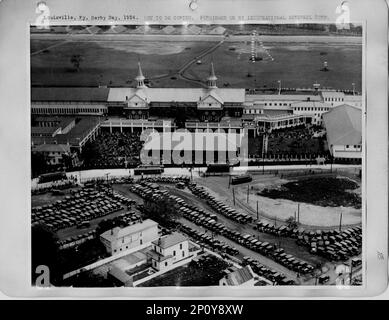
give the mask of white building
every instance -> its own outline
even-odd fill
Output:
[[[362,96],[358,94],[345,94],[344,92],[332,91],[321,91],[321,94],[323,102],[333,107],[339,106],[345,104],[355,107],[362,109]]]
[[[107,231],[100,235],[100,239],[106,248],[107,252],[113,255],[120,253],[127,250],[134,249],[138,250],[150,245],[152,241],[158,239],[158,224],[152,220],[148,219],[142,222],[134,224],[123,228],[116,227],[112,229]]]
[[[177,232],[171,234],[160,238],[152,242],[152,249],[149,253],[152,263],[152,267],[159,271],[161,271],[170,267],[174,264],[189,257],[189,242],[187,238],[183,235]]]
[[[321,125],[323,117],[322,118],[323,113],[327,112],[329,111],[331,107],[324,103],[319,101],[306,101],[302,102],[292,103],[293,114],[296,115],[304,115],[311,118],[311,123],[315,125]]]
[[[355,107],[347,105],[342,105],[333,109],[329,112],[323,115],[324,122],[327,133],[327,139],[329,148],[332,155],[335,159],[362,159],[362,114],[361,110]]]

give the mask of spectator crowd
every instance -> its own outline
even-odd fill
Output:
[[[121,132],[110,133],[102,132],[95,141],[88,143],[85,147],[83,151],[82,157],[84,161],[84,166],[90,168],[114,168],[133,167],[140,164],[140,151],[142,148],[143,143],[140,139],[140,133],[119,133]]]

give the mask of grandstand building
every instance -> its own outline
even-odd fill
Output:
[[[160,127],[155,122],[159,119],[174,119],[179,115],[184,113],[187,119],[185,127],[189,129],[221,129],[228,130],[234,127],[240,127],[249,126],[252,132],[259,131],[290,127],[304,123],[319,125],[323,124],[322,115],[337,106],[345,104],[358,108],[362,108],[362,102],[361,95],[349,94],[333,90],[318,90],[318,83],[311,92],[301,91],[273,94],[246,93],[244,88],[218,88],[213,63],[211,64],[210,73],[206,80],[207,88],[153,88],[147,87],[140,63],[138,63],[138,72],[135,78],[136,84],[135,88],[116,87],[108,88],[104,87],[88,88],[32,88],[31,99],[32,99],[31,110],[33,116],[43,115],[100,116],[109,116],[108,123],[104,126],[124,128]],[[128,120],[134,120],[133,125]],[[117,119],[111,121],[112,116]]]
[[[144,84],[145,78],[142,72],[141,65],[138,63],[138,73],[135,79],[137,84],[136,88],[111,88],[108,97],[108,108],[122,108],[126,117],[130,119],[147,119],[150,117],[171,117],[175,115],[177,110],[184,109],[186,114],[192,114],[202,121],[219,121],[223,116],[237,117],[241,117],[243,110],[243,105],[245,97],[245,89],[217,88],[217,78],[215,74],[213,64],[211,64],[211,69],[209,77],[207,79],[207,88],[149,88]]]
[[[147,129],[153,129],[159,132],[174,131],[179,128],[185,128],[190,132],[222,130],[227,133],[240,133],[246,129],[250,138],[254,138],[266,132],[270,133],[273,130],[296,127],[307,124],[324,127],[324,116],[337,108],[344,106],[361,111],[362,107],[362,97],[354,93],[350,94],[333,90],[319,90],[319,84],[314,84],[313,89],[296,90],[286,89],[270,94],[253,93],[242,88],[218,88],[213,62],[210,66],[210,71],[204,88],[156,88],[148,87],[140,63],[138,63],[138,71],[135,79],[136,87],[54,88],[31,88],[31,110],[33,122],[31,131],[32,143],[34,147],[41,144],[54,144],[69,145],[72,151],[81,152],[83,146],[89,141],[93,141],[99,134],[101,130],[112,133],[116,132],[139,133]],[[352,156],[350,158],[356,157],[357,153],[350,153],[352,145],[359,151],[361,143],[352,143],[342,144],[342,151],[335,142],[331,143],[333,156],[346,157],[343,151]],[[186,119],[179,123],[180,116]],[[326,122],[327,131],[331,130]],[[57,120],[62,118],[67,120]]]

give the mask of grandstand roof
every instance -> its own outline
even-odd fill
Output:
[[[326,128],[328,144],[331,145],[356,145],[361,144],[362,140],[362,115],[361,110],[352,106],[345,104],[334,108],[329,112],[323,114],[323,120]]]
[[[209,95],[210,91],[209,89],[201,88],[144,88],[142,89],[148,98],[148,101],[153,102],[196,102],[205,96]],[[243,103],[245,99],[245,89],[220,88],[212,89],[213,93],[218,95],[224,102],[238,102]],[[126,97],[130,97],[134,95],[137,89],[135,88],[110,88],[108,97],[108,101],[125,101]]]
[[[226,28],[225,28],[221,26],[218,26],[216,27],[210,31],[209,30],[209,34],[216,34],[220,35],[225,33],[226,32]]]
[[[90,33],[93,34],[101,33],[101,29],[97,26],[93,25],[95,26],[90,26],[85,29]]]
[[[197,34],[201,33],[202,30],[203,29],[195,25],[192,25],[188,27],[188,32],[189,32],[193,34]]]
[[[107,101],[108,95],[110,88],[90,88],[68,87],[46,87],[42,88],[31,88],[31,101],[89,101],[102,102]]]
[[[161,30],[165,33],[170,34],[174,32],[176,29],[172,26],[170,25],[165,27]]]

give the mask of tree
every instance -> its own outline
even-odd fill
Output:
[[[87,166],[87,167],[93,164],[93,161],[99,157],[99,150],[97,144],[92,142],[90,142],[86,144],[82,150],[81,157],[84,161],[85,166]]]
[[[170,224],[174,224],[176,219],[180,216],[174,205],[176,205],[174,201],[166,197],[156,201],[146,200],[144,206],[147,217],[151,219],[166,225]]]
[[[286,220],[286,221],[288,228],[293,229],[297,228],[298,227],[298,223],[297,222],[293,216],[291,216],[287,219]]]
[[[31,155],[31,164],[32,176],[35,177],[39,175],[48,171],[49,171],[49,166],[47,162],[47,157],[44,153],[38,152],[32,152]]]

